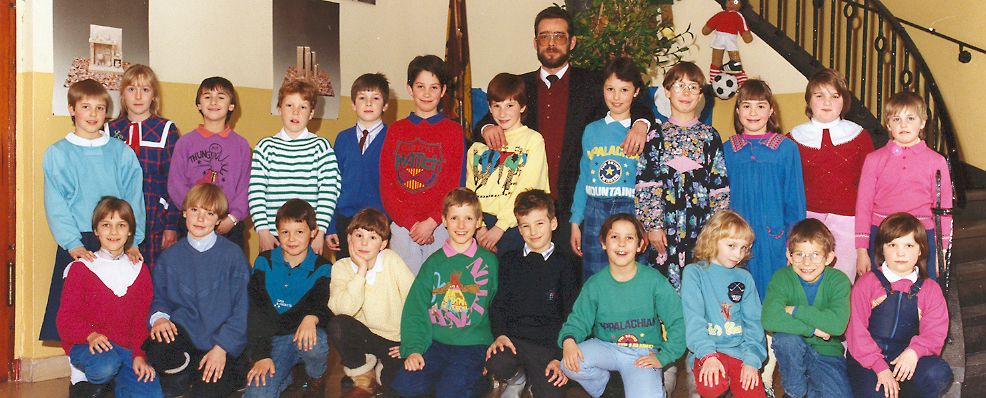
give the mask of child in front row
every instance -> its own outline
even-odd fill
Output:
[[[873,144],[869,133],[856,123],[843,119],[851,108],[852,94],[845,79],[836,71],[824,68],[809,79],[805,92],[806,114],[811,120],[793,128],[789,135],[798,145],[801,159],[805,192],[807,217],[819,219],[829,228],[835,239],[836,268],[845,273],[852,282],[857,275],[870,271],[866,266],[869,262],[858,263],[854,240],[856,205],[862,167],[867,154],[873,151]],[[865,259],[865,248],[861,258]]]
[[[44,341],[59,341],[56,322],[63,285],[64,270],[71,262],[81,259],[91,261],[97,259],[93,252],[99,249],[99,241],[93,232],[92,221],[93,210],[102,197],[107,195],[122,198],[132,205],[135,218],[134,244],[139,245],[144,237],[144,208],[142,190],[142,171],[134,152],[119,140],[112,139],[100,128],[104,125],[107,109],[112,104],[109,94],[101,84],[89,78],[71,85],[68,91],[68,109],[76,129],[46,149],[43,160],[44,180],[44,206],[47,222],[57,245],[47,304],[39,338]],[[143,257],[135,246],[130,246],[126,253],[134,264]]]
[[[888,215],[897,212],[908,212],[920,220],[926,231],[928,248],[927,271],[928,277],[937,282],[939,273],[939,253],[950,247],[952,219],[951,215],[942,215],[941,220],[942,248],[937,247],[935,232],[935,217],[931,211],[936,205],[936,197],[940,193],[941,207],[949,210],[952,206],[952,188],[948,164],[943,156],[927,146],[923,140],[924,128],[928,118],[926,102],[916,93],[901,92],[891,97],[885,105],[886,124],[892,139],[887,145],[867,155],[861,172],[859,192],[856,203],[856,247],[862,257],[865,249],[869,249],[868,255],[860,258],[861,268],[870,268],[870,263],[879,249],[875,244],[875,237],[879,222]],[[940,191],[936,193],[936,172],[941,174]]]
[[[702,90],[706,83],[704,74],[694,63],[680,62],[667,71],[662,83],[671,101],[671,118],[658,129],[651,130],[641,156],[636,188],[636,216],[644,224],[651,249],[646,254],[647,263],[661,271],[677,291],[681,289],[681,270],[691,262],[696,242],[702,228],[715,211],[729,207],[730,193],[722,142],[719,134],[714,128],[699,121],[699,104],[703,101]]]
[[[481,222],[482,212],[477,194],[466,188],[456,188],[446,195],[442,205],[443,221],[449,235],[442,248],[427,258],[411,287],[402,314],[400,332],[401,336],[400,355],[405,359],[404,366],[393,379],[390,387],[398,396],[411,397],[432,394],[437,398],[465,397],[470,398],[478,396],[477,383],[481,378],[486,349],[493,341],[489,317],[490,301],[497,293],[498,263],[494,254],[478,245],[474,236]]]
[[[600,230],[602,223],[613,213],[634,213],[634,188],[638,171],[638,156],[629,156],[624,153],[621,145],[628,133],[631,123],[630,109],[643,84],[639,70],[630,58],[617,58],[609,63],[603,73],[603,98],[609,111],[604,118],[591,123],[585,127],[581,144],[582,150],[578,180],[573,198],[571,221],[571,244],[573,253],[583,257],[583,280],[587,279],[607,266],[608,260],[605,251],[597,243],[601,238]]]
[[[704,398],[719,397],[729,390],[734,397],[766,397],[758,370],[767,356],[764,332],[761,322],[761,304],[752,274],[741,266],[748,258],[754,234],[748,223],[733,210],[720,210],[710,219],[699,236],[696,246],[695,258],[700,261],[685,267],[681,292],[688,350],[688,366],[693,366],[697,392]]]
[[[337,259],[350,256],[348,244],[348,226],[355,214],[366,207],[382,211],[383,207],[380,191],[380,162],[381,152],[388,128],[382,119],[383,114],[388,108],[390,86],[386,77],[379,73],[368,73],[360,76],[354,81],[351,90],[352,104],[357,120],[354,126],[340,132],[334,143],[334,148],[342,181],[335,213],[327,231],[327,241],[330,250],[337,251]]]
[[[680,297],[657,270],[637,264],[636,256],[646,248],[643,225],[629,214],[619,213],[606,219],[601,228],[599,241],[609,258],[609,266],[592,276],[586,282],[558,336],[558,345],[563,348],[563,370],[568,377],[580,383],[589,395],[596,397],[602,396],[612,370],[619,372],[622,379],[626,397],[664,397],[665,393],[662,383],[662,368],[678,359],[684,351],[685,339]],[[667,338],[662,338],[662,323],[667,333]]]
[[[519,194],[529,189],[549,190],[547,163],[544,140],[540,134],[524,125],[521,120],[526,108],[528,98],[523,79],[516,75],[501,72],[490,81],[487,92],[489,109],[494,120],[504,130],[506,145],[500,148],[491,148],[482,142],[476,142],[468,149],[466,171],[466,187],[475,190],[480,199],[484,211],[483,220],[485,225],[477,234],[477,240],[481,246],[498,254],[522,249],[524,242],[517,228],[518,221],[514,215],[514,203]]]
[[[251,148],[247,140],[232,130],[228,123],[238,102],[236,91],[229,80],[218,76],[204,79],[199,86],[195,100],[196,106],[203,118],[203,122],[194,130],[185,134],[175,147],[168,176],[168,193],[176,204],[182,203],[187,193],[195,184],[204,182],[214,184],[220,187],[229,201],[229,213],[216,228],[216,232],[241,247],[245,247],[243,222],[249,215],[247,200],[250,174]]]
[[[71,396],[103,396],[111,381],[115,381],[115,397],[162,397],[161,388],[153,368],[148,365],[141,345],[146,338],[148,329],[146,321],[152,295],[152,288],[149,270],[141,262],[133,263],[126,257],[126,250],[133,246],[136,223],[133,210],[127,202],[121,199],[107,196],[100,200],[92,215],[92,228],[101,245],[94,260],[81,259],[74,262],[65,269],[65,283],[57,320],[62,346],[74,367],[84,373],[88,381],[77,382],[70,388]]]
[[[518,228],[525,243],[523,248],[502,253],[500,259],[498,292],[493,301],[489,316],[496,339],[487,351],[485,367],[503,388],[502,397],[518,397],[529,379],[534,397],[563,397],[567,379],[560,367],[561,352],[556,342],[559,330],[570,312],[579,290],[578,271],[574,262],[561,251],[556,249],[552,239],[553,231],[558,227],[553,198],[544,190],[528,190],[517,195],[513,211],[518,223]]]
[[[315,238],[317,227],[314,208],[302,199],[288,199],[278,211],[275,221],[278,231],[279,246],[270,251],[261,252],[256,259],[248,287],[250,306],[248,317],[248,360],[254,364],[247,374],[247,387],[245,397],[279,397],[291,384],[291,368],[303,361],[307,377],[305,397],[323,397],[329,347],[326,329],[332,315],[325,304],[329,298],[329,281],[332,265],[316,254],[310,247],[311,240]]]
[[[925,228],[919,220],[907,213],[893,213],[883,220],[876,234],[875,248],[877,265],[872,271],[861,276],[853,287],[851,297],[851,314],[846,335],[848,344],[847,369],[853,392],[856,398],[879,397],[940,397],[952,382],[952,370],[940,356],[948,331],[949,317],[947,306],[939,285],[928,279],[926,268],[929,256]]]
[[[238,387],[231,374],[247,342],[247,318],[249,303],[247,287],[250,276],[250,266],[241,249],[225,238],[215,233],[215,228],[227,214],[228,203],[221,189],[212,184],[200,183],[189,190],[182,205],[188,235],[162,253],[153,272],[154,292],[150,310],[151,335],[142,348],[148,355],[148,361],[157,370],[166,396],[180,396],[191,386],[190,395],[196,397],[225,397]]]
[[[382,385],[387,385],[402,365],[398,351],[401,339],[400,330],[403,310],[414,276],[399,256],[387,247],[390,237],[390,225],[386,215],[376,209],[368,208],[357,212],[347,226],[348,256],[336,262],[333,266],[328,307],[335,315],[328,325],[329,337],[340,355],[345,374],[353,380],[354,388],[346,397],[371,397],[376,391],[374,379]]]
[[[157,258],[162,251],[176,242],[180,214],[168,191],[168,175],[173,152],[181,134],[172,121],[159,116],[161,104],[161,91],[159,81],[154,71],[146,65],[137,64],[129,67],[123,74],[120,84],[120,95],[122,104],[120,117],[108,123],[107,130],[111,136],[123,141],[133,149],[140,163],[143,174],[143,191],[146,221],[146,240],[139,244],[145,263],[153,270]]]
[[[795,224],[788,237],[787,257],[789,266],[778,270],[770,281],[762,311],[762,322],[765,330],[773,333],[772,348],[775,352],[782,377],[781,381],[786,395],[795,398],[849,397],[853,395],[849,388],[842,341],[849,318],[849,298],[851,286],[845,274],[831,267],[834,260],[834,237],[820,220],[809,218]]]
[[[462,127],[439,112],[438,106],[450,79],[444,60],[434,55],[417,56],[409,63],[407,71],[407,90],[414,103],[414,111],[406,118],[398,121],[390,127],[383,143],[380,162],[380,189],[385,213],[392,219],[390,246],[405,262],[412,271],[417,273],[425,259],[434,252],[443,248],[446,240],[451,234],[439,222],[443,219],[442,198],[456,187],[462,186],[464,150]]]
[[[294,80],[283,84],[279,90],[277,105],[281,116],[282,128],[277,134],[261,139],[254,149],[250,176],[248,200],[251,215],[259,240],[261,251],[272,250],[277,243],[276,213],[287,200],[297,198],[307,201],[315,207],[318,229],[310,245],[316,254],[321,255],[326,242],[325,233],[333,218],[340,187],[340,177],[335,155],[329,141],[309,131],[307,125],[314,116],[319,94],[316,87],[308,81]]]

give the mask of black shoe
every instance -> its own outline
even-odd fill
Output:
[[[105,384],[94,384],[87,382],[80,382],[70,386],[70,398],[98,398],[105,397],[110,390],[110,386],[109,383]]]

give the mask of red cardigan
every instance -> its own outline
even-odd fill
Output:
[[[119,345],[132,351],[134,358],[146,356],[140,346],[149,335],[148,314],[153,293],[151,278],[146,265],[142,268],[137,278],[123,297],[116,296],[83,262],[75,261],[71,266],[63,288],[60,307],[56,321],[63,348],[67,355],[75,344],[89,345],[86,339],[93,331],[105,335],[115,345]]]

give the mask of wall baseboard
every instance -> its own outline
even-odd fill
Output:
[[[37,359],[27,358],[22,358],[19,360],[20,364],[19,374],[21,382],[34,382],[70,377],[69,358],[65,355],[58,356]]]

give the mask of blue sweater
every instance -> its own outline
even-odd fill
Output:
[[[250,277],[250,266],[240,247],[219,235],[214,246],[203,252],[198,252],[186,239],[182,239],[161,253],[153,271],[154,295],[149,314],[161,312],[169,315],[171,321],[183,327],[196,348],[205,351],[217,344],[234,357],[239,356],[246,344],[248,301],[247,285]]]
[[[145,229],[145,209],[142,190],[142,170],[134,152],[121,141],[104,136],[95,140],[86,140],[71,133],[67,137],[52,144],[45,152],[43,160],[44,182],[44,203],[47,222],[57,244],[66,250],[82,246],[81,233],[92,231],[92,213],[102,196],[109,195],[124,199],[131,205],[136,220],[135,245],[142,243]]]
[[[578,180],[573,198],[571,222],[579,225],[583,222],[586,201],[588,196],[605,198],[622,197],[634,198],[638,161],[639,156],[625,156],[621,145],[630,129],[620,122],[613,120],[609,115],[586,126],[582,140],[582,153]]]
[[[335,142],[334,148],[342,179],[340,194],[336,207],[336,214],[346,217],[352,217],[361,209],[370,207],[383,211],[380,190],[380,160],[381,150],[388,128],[385,123],[382,130],[370,143],[365,152],[361,154],[356,126],[347,129],[339,133]],[[336,220],[334,216],[328,228],[328,234],[339,233],[345,233],[345,231],[337,231]]]

